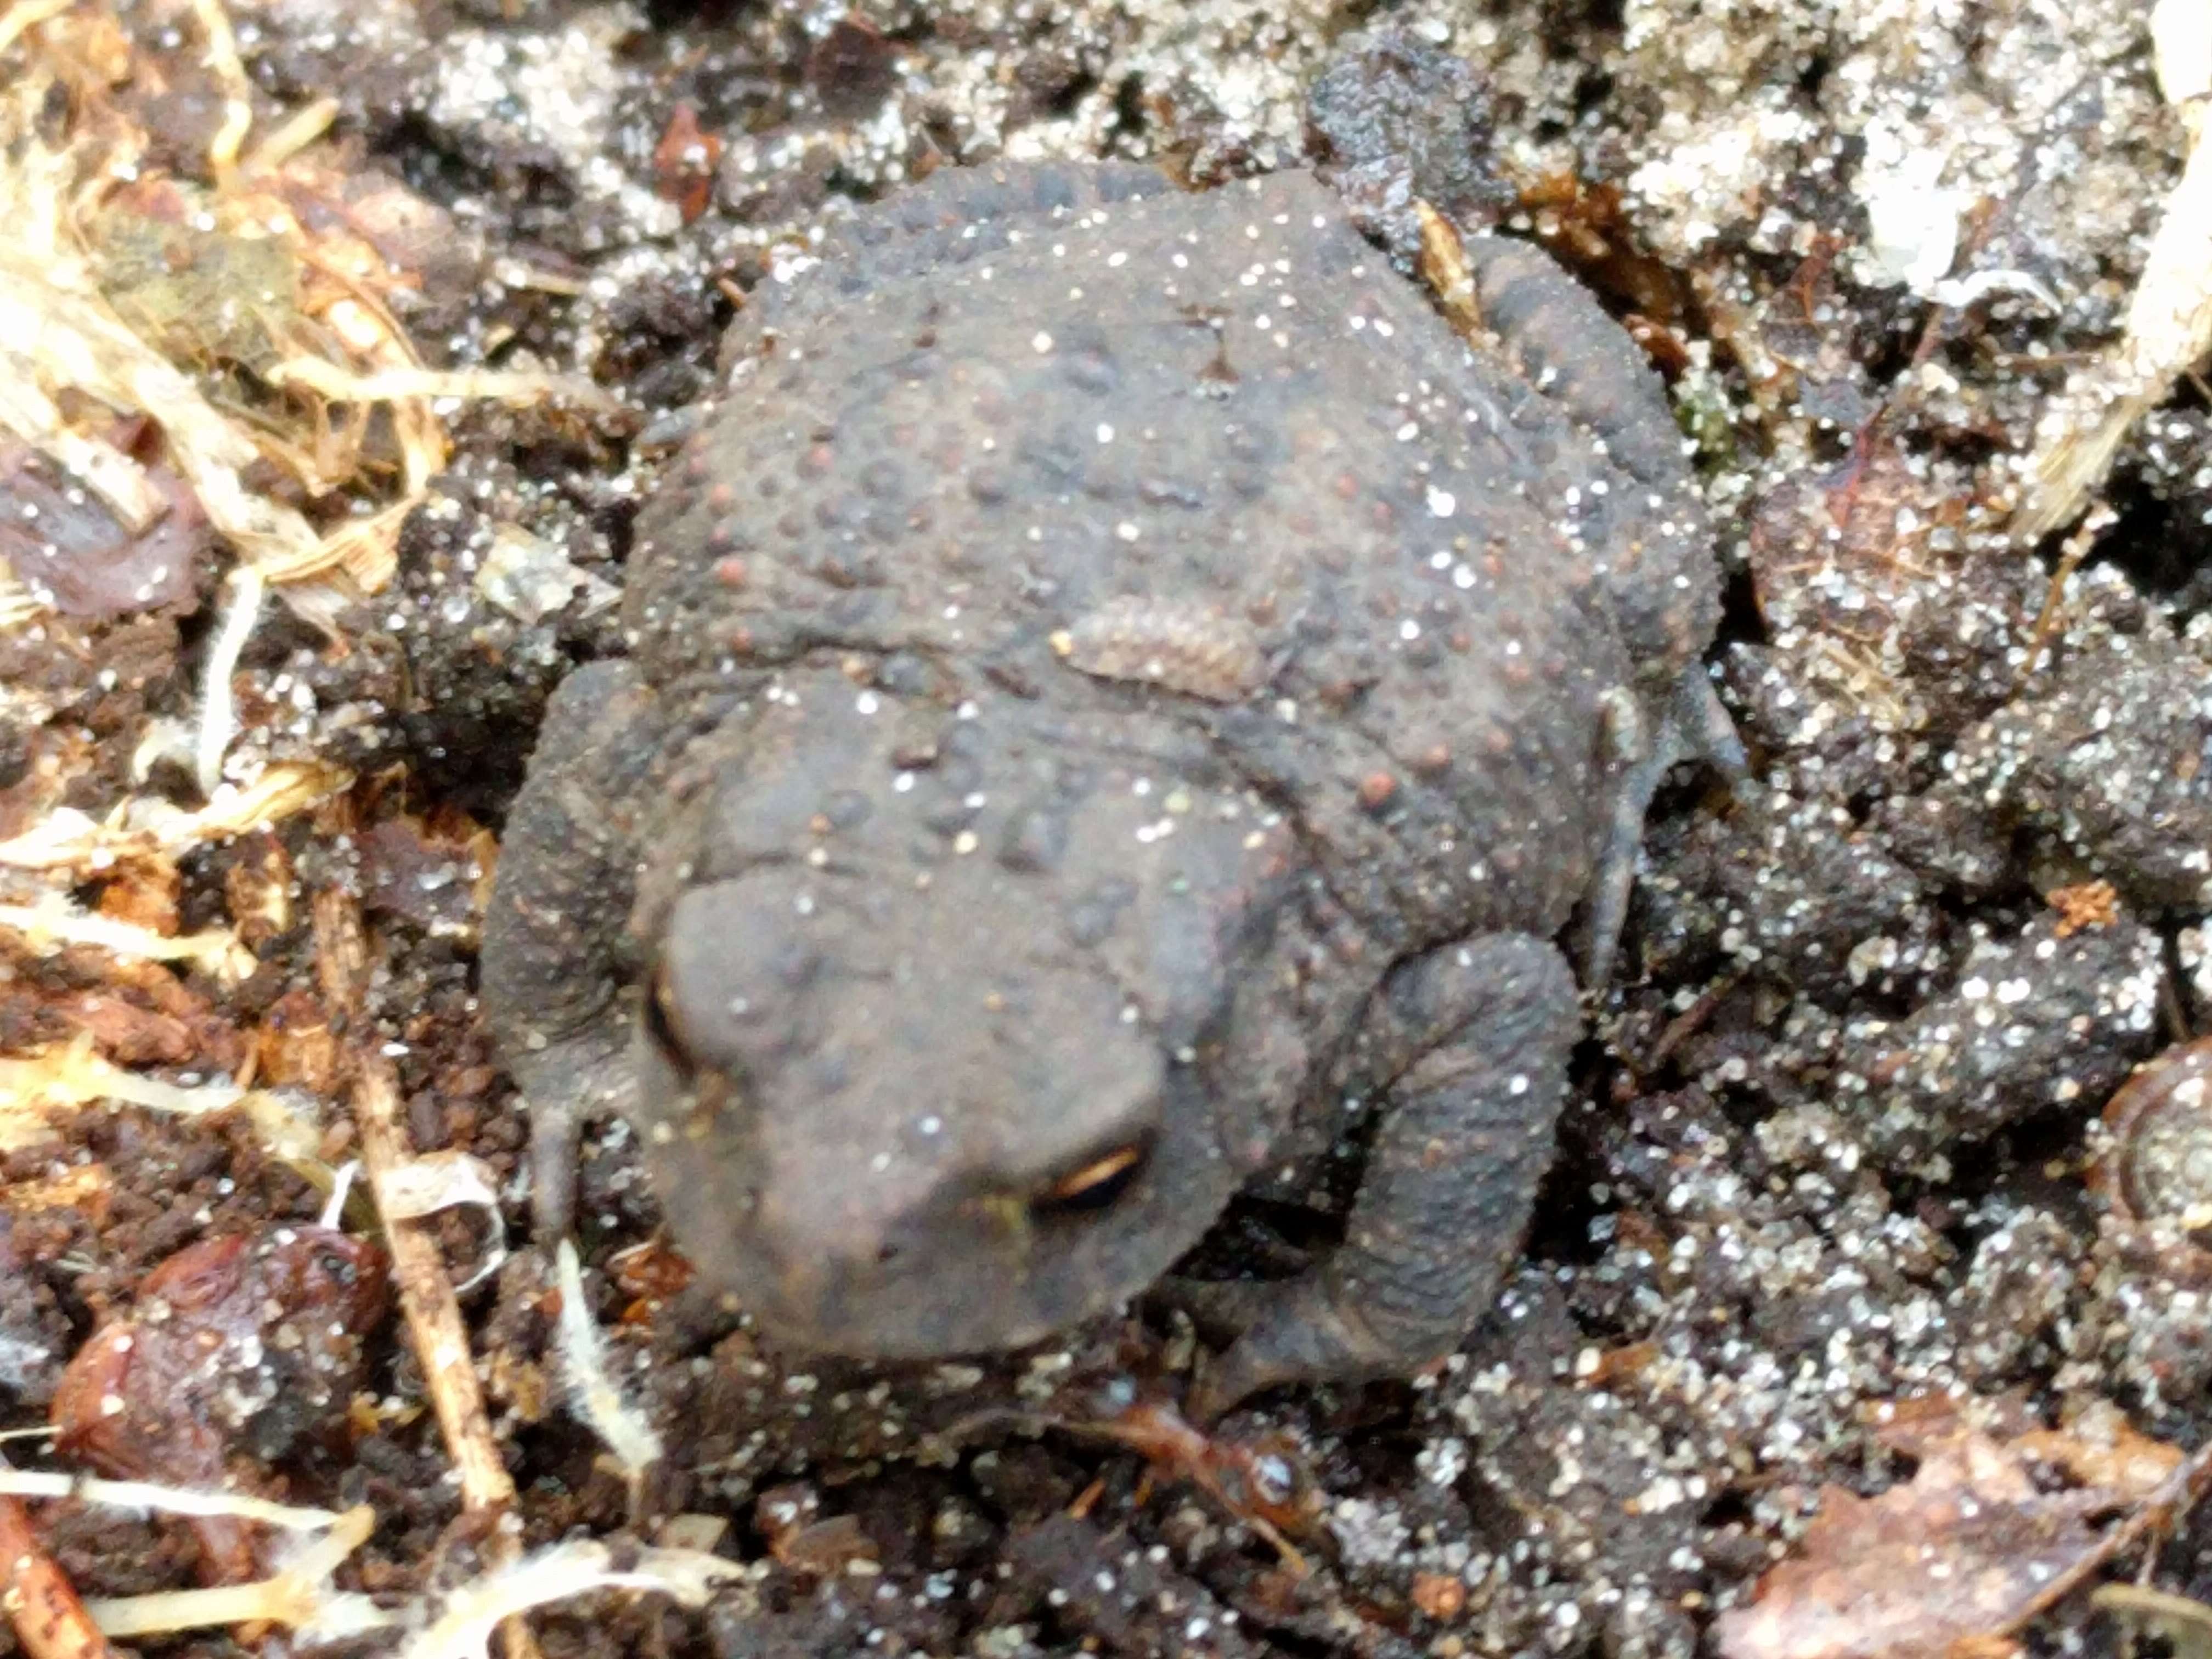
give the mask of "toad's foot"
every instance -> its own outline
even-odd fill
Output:
[[[588,1037],[551,1047],[531,1058],[518,1057],[510,1066],[521,1090],[529,1117],[532,1222],[533,1237],[549,1249],[569,1234],[574,1226],[580,1140],[586,1120],[599,1115],[628,1115],[635,1098],[635,1077],[625,1042],[609,1045]]]
[[[1452,1351],[1492,1298],[1505,1261],[1518,1246],[1538,1185],[1550,1163],[1568,1055],[1581,1026],[1573,976],[1554,946],[1521,934],[1494,934],[1446,946],[1400,966],[1376,994],[1354,1060],[1358,1071],[1387,1085],[1383,1118],[1342,1243],[1316,1272],[1278,1285],[1229,1286],[1199,1313],[1249,1319],[1243,1336],[1194,1386],[1188,1408],[1210,1419],[1258,1389],[1288,1382],[1401,1375]]]
[[[1656,724],[1648,720],[1632,690],[1624,688],[1612,705],[1606,733],[1619,766],[1612,818],[1582,924],[1580,957],[1583,985],[1592,993],[1602,992],[1612,976],[1620,936],[1626,922],[1647,812],[1659,787],[1674,765],[1697,759],[1711,764],[1734,783],[1742,781],[1747,761],[1733,722],[1716,694],[1702,662],[1693,661],[1681,672],[1667,710]]]

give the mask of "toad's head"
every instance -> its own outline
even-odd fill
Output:
[[[1218,1062],[1248,927],[1251,825],[1218,818],[1158,835],[1170,781],[970,719],[924,765],[901,763],[866,722],[801,704],[775,708],[714,769],[684,847],[665,850],[668,896],[641,918],[653,959],[635,1036],[641,1095],[635,1118],[676,1240],[710,1282],[732,1293],[774,1337],[814,1352],[921,1358],[1022,1346],[1127,1297],[1162,1273],[1210,1225],[1245,1171],[1220,1127]],[[813,694],[854,705],[848,684]]]

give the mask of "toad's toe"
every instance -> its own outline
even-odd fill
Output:
[[[1748,765],[1743,745],[1701,662],[1692,662],[1680,673],[1667,709],[1656,723],[1648,721],[1632,691],[1622,689],[1607,727],[1618,764],[1613,814],[1583,923],[1579,964],[1583,988],[1601,993],[1612,976],[1619,940],[1626,916],[1646,816],[1652,799],[1669,770],[1684,761],[1698,760],[1713,766],[1735,786],[1743,780]]]

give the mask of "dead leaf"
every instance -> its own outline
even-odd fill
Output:
[[[1763,1576],[1753,1604],[1722,1614],[1714,1631],[1723,1659],[1910,1659],[2009,1651],[2011,1634],[2045,1606],[2050,1590],[2105,1540],[2104,1522],[2150,1498],[2182,1462],[2179,1450],[2137,1434],[2114,1413],[2093,1414],[2066,1428],[2010,1433],[1988,1422],[1972,1424],[1942,1402],[1918,1402],[1883,1429],[1886,1441],[1905,1443],[1922,1461],[1912,1479],[1869,1499],[1839,1486],[1827,1486],[1796,1556]]]

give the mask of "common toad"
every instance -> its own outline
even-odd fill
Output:
[[[1547,1164],[1578,1012],[1575,980],[1553,940],[1581,904],[1601,977],[1652,787],[1671,762],[1733,743],[1697,659],[1717,623],[1716,564],[1662,387],[1594,299],[1526,244],[1468,239],[1489,340],[1464,343],[1309,175],[1285,173],[1194,196],[1147,167],[1012,166],[942,171],[838,230],[813,269],[757,291],[724,348],[728,384],[639,520],[623,615],[631,655],[576,671],[557,693],[508,830],[483,956],[484,1006],[532,1109],[539,1221],[567,1228],[578,1119],[611,1107],[632,1123],[676,1242],[773,1337],[817,1352],[920,1358],[1022,1346],[1145,1290],[1191,1248],[1242,1187],[1295,1170],[1378,1114],[1345,1242],[1304,1278],[1223,1291],[1244,1333],[1200,1382],[1200,1412],[1278,1382],[1399,1374],[1449,1351],[1490,1300]]]

